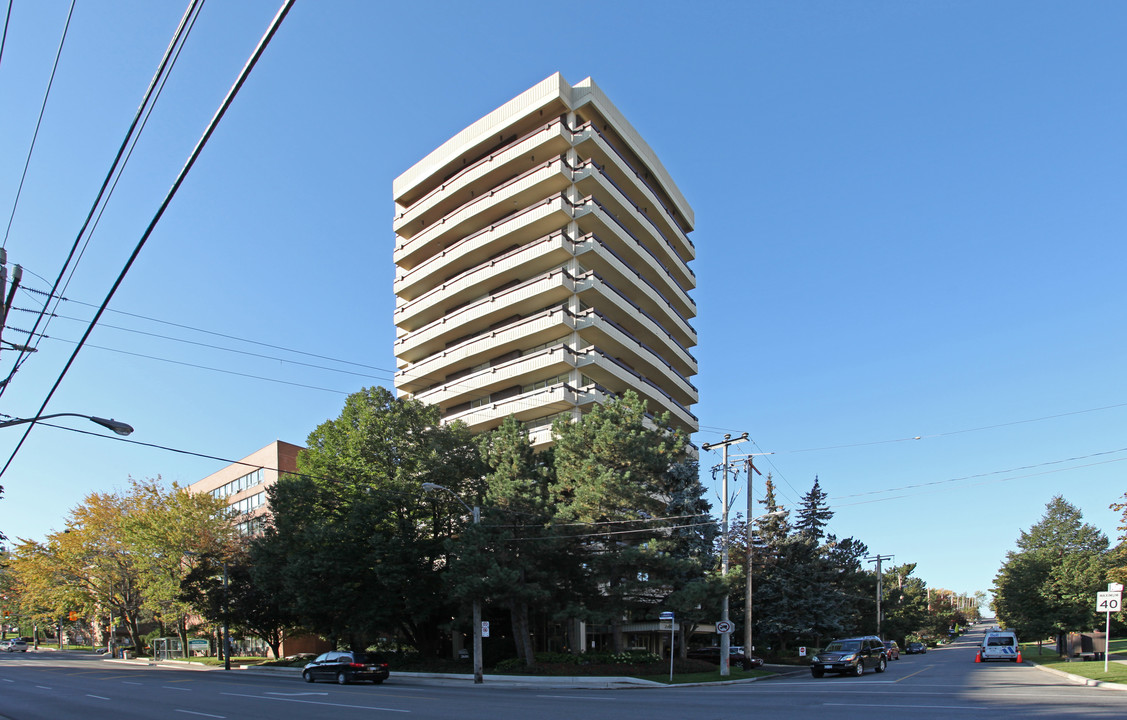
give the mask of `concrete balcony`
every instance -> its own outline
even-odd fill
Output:
[[[582,301],[589,307],[597,309],[602,316],[612,321],[630,335],[651,348],[667,360],[678,372],[689,378],[697,373],[697,361],[671,332],[635,305],[615,288],[592,273],[588,273],[577,286]],[[594,319],[585,318],[579,321],[581,329]]]
[[[592,199],[587,199],[576,211],[576,220],[582,235],[594,235],[627,265],[634,270],[660,292],[663,298],[678,314],[687,319],[696,316],[696,305],[673,279],[664,264],[632,235],[612,218],[602,205]]]
[[[586,311],[580,321],[580,335],[584,347],[595,346],[630,366],[640,375],[657,384],[677,402],[684,406],[689,407],[699,402],[699,392],[686,376],[681,373],[656,352],[595,311]]]
[[[505,147],[484,157],[448,178],[430,192],[399,212],[392,225],[397,235],[407,239],[454,211],[514,177],[520,176],[553,157],[558,157],[569,149],[572,134],[558,118],[543,127]]]
[[[465,237],[492,226],[562,191],[570,185],[572,172],[562,159],[554,158],[501,186],[491,189],[424,228],[408,239],[400,237],[394,255],[394,261],[399,266],[409,270]]]
[[[556,195],[450,245],[411,269],[397,268],[397,276],[393,288],[398,299],[409,301],[420,296],[461,272],[484,263],[515,245],[522,245],[565,227],[572,217],[572,205],[561,195]]]
[[[497,427],[510,415],[521,421],[539,418],[545,415],[566,411],[576,407],[585,400],[584,394],[575,390],[564,383],[550,387],[540,389],[468,410],[448,415],[443,420],[448,423],[459,421],[465,422],[473,432],[477,433]],[[588,409],[593,401],[587,401]]]
[[[603,171],[590,163],[586,163],[574,173],[575,185],[582,195],[588,198],[594,198],[613,219],[639,242],[652,252],[657,260],[682,290],[687,292],[695,287],[696,279],[686,262],[676,251],[670,242],[658,231],[657,227],[636,208],[634,204],[610,179]]]
[[[413,396],[426,403],[444,408],[474,399],[488,398],[490,394],[507,388],[532,384],[540,378],[551,377],[569,371],[575,367],[576,355],[570,348],[561,345],[543,349],[531,354],[478,371]]]
[[[397,371],[394,384],[400,391],[414,394],[444,381],[447,377],[513,352],[562,338],[575,329],[575,319],[569,312],[560,307],[554,307],[512,323],[465,340]]]
[[[602,133],[590,123],[586,123],[576,131],[571,142],[582,158],[596,161],[620,188],[640,206],[644,215],[661,230],[662,234],[672,243],[683,260],[689,261],[695,258],[695,247],[682,226],[674,217],[672,210],[659,198],[657,193],[646,179]]]
[[[586,235],[576,243],[576,254],[584,268],[592,270],[626,295],[639,307],[678,337],[679,342],[686,346],[694,346],[697,340],[696,332],[679,310],[683,309],[670,302],[655,285],[650,282],[648,277],[629,264],[607,244],[595,235]]]
[[[453,312],[438,320],[409,333],[401,333],[394,343],[394,353],[400,362],[413,363],[445,349],[447,345],[538,311],[563,302],[576,290],[576,282],[563,270],[555,270],[548,274],[497,293]]]
[[[578,366],[581,371],[601,386],[616,394],[621,394],[630,389],[635,390],[646,402],[649,413],[658,414],[669,412],[672,424],[689,432],[696,432],[698,428],[697,418],[685,407],[664,391],[656,384],[597,348],[588,348],[578,360]]]
[[[467,303],[488,294],[487,289],[499,287],[509,283],[540,275],[562,265],[573,256],[573,244],[561,233],[555,233],[503,254],[465,272],[410,301],[400,302],[394,312],[394,323],[400,329],[410,331],[441,318],[450,308]]]

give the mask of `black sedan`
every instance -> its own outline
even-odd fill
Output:
[[[355,681],[370,681],[378,685],[389,677],[389,665],[383,657],[373,653],[346,651],[332,651],[321,654],[304,667],[301,677],[307,682],[313,682],[317,680],[333,680],[342,685]]]
[[[928,651],[926,645],[920,642],[912,642],[907,645],[905,652],[907,654],[924,654]]]

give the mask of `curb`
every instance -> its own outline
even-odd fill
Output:
[[[552,676],[484,675],[483,679],[488,685],[522,687],[608,689],[716,686],[743,684],[772,679],[801,671],[791,666],[783,666],[787,670],[777,671],[775,675],[742,679],[670,684],[626,676]],[[144,659],[105,659],[104,662],[113,662],[119,664],[155,666],[206,672],[223,671],[223,668],[176,660],[155,661]],[[460,674],[413,672],[393,672],[391,676],[431,681],[435,684],[450,685],[459,685],[473,682],[473,674]],[[231,667],[233,672],[266,676],[273,675],[290,675],[299,678],[302,668],[236,665]]]
[[[1066,679],[1078,684],[1087,686],[1104,688],[1121,691],[1127,691],[1127,685],[1119,683],[1095,680],[1076,675],[1052,668],[1029,662],[1023,662],[1022,665],[1029,665],[1041,671],[1050,673]]]

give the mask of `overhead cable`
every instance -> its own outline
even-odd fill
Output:
[[[48,298],[57,296],[59,288],[92,219],[106,194],[107,189],[118,170],[123,156],[147,107],[150,107],[155,92],[161,78],[168,70],[175,48],[182,42],[189,19],[194,15],[201,0],[190,0],[188,7],[182,17],[135,114],[133,119],[122,141],[92,205],[48,294]],[[27,351],[20,351],[6,379],[0,382],[0,397],[28,354]],[[33,337],[44,318],[50,300],[44,303],[44,313],[36,319],[31,332]],[[3,241],[7,242],[7,232]],[[9,230],[12,225],[9,219]]]
[[[42,415],[52,397],[95,327],[100,318],[168,207],[170,203],[251,72],[296,0],[285,0],[275,17],[205,130],[173,184],[96,313],[35,416]],[[23,436],[0,471],[0,478],[6,472],[34,426],[34,422],[28,424]]]

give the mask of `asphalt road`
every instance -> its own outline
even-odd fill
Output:
[[[394,675],[382,685],[305,684],[296,675],[262,675],[233,671],[198,671],[107,662],[87,654],[35,652],[0,655],[0,717],[15,720],[136,720],[208,718],[247,720],[287,718],[349,720],[353,718],[396,718],[478,720],[634,720],[742,720],[756,716],[817,720],[903,716],[919,720],[959,718],[1127,718],[1127,692],[1075,685],[1063,678],[1028,666],[1008,663],[974,664],[974,643],[981,635],[972,635],[955,645],[891,662],[886,674],[867,673],[861,678],[829,676],[816,680],[805,670],[769,680],[743,684],[631,689],[563,689],[547,686],[439,682]]]

